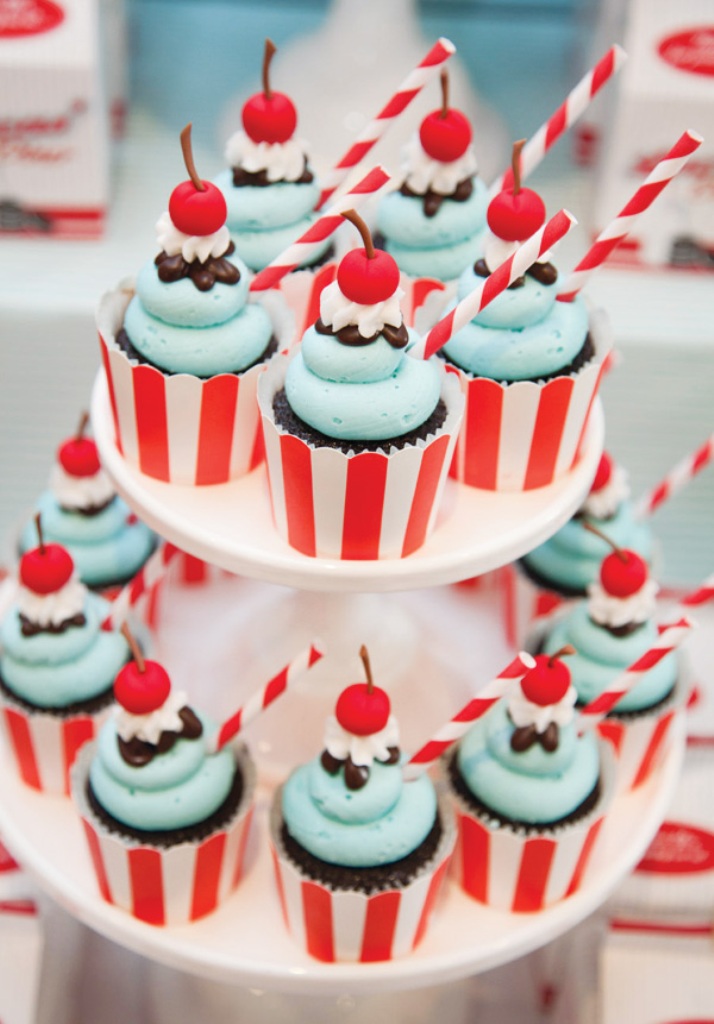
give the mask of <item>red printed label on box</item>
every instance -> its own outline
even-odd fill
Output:
[[[8,38],[32,35],[50,31],[59,25],[64,19],[64,12],[60,6],[51,0],[0,0],[0,38]]]
[[[706,872],[714,869],[714,834],[710,832],[684,824],[675,822],[664,822],[641,862],[635,871],[654,874],[684,874]]]
[[[658,52],[662,59],[679,70],[705,76],[714,76],[714,25],[696,28],[669,36],[662,40],[658,46]]]

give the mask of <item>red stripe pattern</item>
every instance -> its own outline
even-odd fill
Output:
[[[41,792],[68,795],[70,791],[69,773],[76,756],[84,743],[94,738],[97,729],[107,712],[96,716],[78,715],[64,717],[40,712],[30,713],[20,706],[9,703],[9,698],[5,696],[2,711],[2,720],[10,748],[20,776],[25,784]]]
[[[673,467],[663,480],[658,483],[652,490],[636,502],[635,513],[638,518],[643,518],[650,515],[671,497],[678,493],[704,468],[709,464],[714,454],[714,434],[712,434],[697,450],[680,461]],[[701,600],[709,600],[706,596]]]
[[[669,706],[659,712],[624,721],[612,716],[605,719],[597,727],[600,735],[611,744],[617,758],[617,786],[620,791],[630,791],[646,783],[662,762],[667,752],[673,724],[682,708]]]

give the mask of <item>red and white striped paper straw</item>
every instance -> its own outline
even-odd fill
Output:
[[[691,621],[684,617],[675,623],[659,626],[659,637],[656,643],[613,681],[610,686],[581,710],[579,718],[579,730],[580,734],[598,724],[614,708],[621,698],[635,686],[648,671],[679,646],[688,635],[692,627]]]
[[[485,686],[445,725],[438,730],[409,760],[404,766],[403,771],[405,779],[410,780],[415,778],[441,757],[444,752],[470,729],[474,722],[481,718],[494,704],[511,690],[514,680],[519,679],[536,664],[534,658],[526,652],[519,652],[515,659],[497,676]]]
[[[714,599],[714,573],[706,578],[698,588],[684,596],[681,600],[681,604],[688,607],[704,604]]]
[[[707,439],[697,450],[678,462],[660,482],[636,502],[634,510],[636,518],[640,520],[650,515],[672,496],[680,491],[704,468],[708,465],[714,456],[714,432]]]
[[[324,651],[318,641],[314,642],[302,650],[262,687],[253,693],[239,710],[222,724],[211,745],[212,752],[219,750],[239,733],[249,723],[286,691],[303,672],[309,669],[323,657]]]
[[[486,278],[481,282],[432,328],[425,337],[412,348],[409,354],[416,358],[428,359],[445,344],[516,279],[524,274],[528,268],[547,252],[577,223],[573,215],[566,210],[561,210],[537,232],[527,240]]]
[[[173,559],[179,552],[179,548],[167,541],[162,541],[136,575],[121,589],[112,603],[110,612],[102,623],[102,629],[106,630],[119,629],[124,622],[130,610],[138,603],[140,599],[164,578]]]
[[[250,283],[251,294],[273,288],[291,271],[308,261],[326,239],[330,236],[344,223],[343,212],[357,207],[380,190],[390,179],[386,171],[380,166],[375,166],[361,180],[345,193],[336,199],[325,212],[318,217],[301,237],[289,246],[266,267],[257,273]]]
[[[606,260],[614,249],[630,232],[637,218],[647,210],[670,181],[678,174],[702,143],[702,137],[689,129],[679,139],[663,159],[659,162],[612,222],[600,233],[591,247],[569,276],[556,298],[561,301],[572,301],[593,274]]]
[[[447,38],[440,38],[420,63],[411,71],[385,106],[375,118],[366,125],[346,152],[327,176],[316,208],[320,209],[341,184],[354,167],[358,165],[423,88],[442,68],[445,63],[455,52],[455,46]]]
[[[520,160],[522,181],[539,165],[545,155],[560,137],[577,121],[600,90],[619,69],[627,58],[625,51],[619,45],[614,45],[605,54],[571,91],[561,105],[526,143],[522,149]],[[504,188],[512,187],[513,173],[510,168],[492,184],[489,193],[491,198]]]

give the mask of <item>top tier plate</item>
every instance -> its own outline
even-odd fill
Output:
[[[116,446],[105,375],[102,370],[95,381],[92,399],[92,418],[94,433],[104,466],[118,490],[135,512],[161,535],[191,554],[237,574],[305,590],[356,592],[400,591],[453,582],[477,575],[513,561],[549,537],[574,514],[589,490],[603,448],[604,420],[599,400],[593,407],[582,458],[575,468],[554,484],[525,493],[497,493],[478,490],[448,481],[443,511],[430,538],[420,550],[404,559],[353,561],[311,558],[291,549],[277,534],[273,525],[264,467],[230,484],[197,487],[168,484],[147,477],[125,461]]]

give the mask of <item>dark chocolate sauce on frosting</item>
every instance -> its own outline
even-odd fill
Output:
[[[344,774],[346,787],[353,791],[360,789],[367,783],[370,771],[368,766],[355,765],[349,756],[345,759],[337,758],[326,749],[321,754],[321,766],[331,775],[336,775],[344,765]],[[378,763],[389,765],[397,764],[401,755],[398,747],[388,747],[389,755],[387,759]]]
[[[375,340],[381,334],[393,348],[400,349],[406,347],[409,340],[408,331],[403,321],[398,328],[385,324],[381,330],[367,338],[361,335],[356,325],[348,325],[336,332],[319,318],[314,325],[317,333],[336,337],[344,345],[357,347],[369,344]]]
[[[62,511],[72,514],[78,514],[89,518],[98,515],[110,506],[116,499],[116,495],[112,495],[109,499],[101,503],[79,507],[75,506],[71,507],[64,506],[60,504]]]
[[[542,263],[535,262],[526,272],[526,275],[531,277],[539,283],[546,286],[552,285],[556,282],[558,275],[557,270],[554,265],[548,262]],[[485,278],[489,277],[491,273],[483,257],[475,262],[473,269],[476,275]],[[509,285],[509,289],[516,289],[524,286],[525,282],[525,275],[517,278]]]
[[[511,737],[510,743],[512,750],[519,753],[524,752],[531,748],[534,744],[539,743],[546,752],[553,752],[558,749],[559,739],[559,732],[558,725],[551,721],[543,733],[539,733],[533,724],[521,727],[516,727]]]
[[[187,262],[180,253],[173,256],[161,251],[153,261],[158,268],[158,277],[165,283],[172,283],[188,277],[199,291],[208,291],[218,282],[234,286],[240,279],[240,273],[235,264],[225,258],[236,250],[234,245],[231,241],[224,254],[219,257],[209,257],[204,263],[197,259]]]
[[[608,625],[597,621],[591,618],[591,622],[595,625],[605,630],[614,636],[620,638],[629,636],[641,629],[644,623],[632,622],[626,623],[618,626]]]
[[[23,636],[30,637],[44,633],[55,634],[62,634],[71,628],[84,626],[86,623],[86,618],[84,614],[80,612],[57,623],[40,624],[31,620],[21,613],[18,613],[21,624],[21,632]]]
[[[166,730],[162,732],[157,743],[153,744],[136,737],[126,741],[119,736],[117,737],[120,754],[123,760],[132,767],[141,767],[151,762],[155,756],[168,752],[174,745],[178,739],[194,740],[202,736],[203,728],[201,722],[189,706],[185,706],[179,712],[179,716],[183,724],[181,731]]]
[[[314,176],[308,167],[307,160],[305,160],[303,172],[299,178],[291,180],[283,179],[277,179],[269,180],[265,169],[257,172],[250,172],[238,166],[232,167],[233,177],[233,185],[236,187],[251,186],[258,187],[266,187],[284,181],[289,184],[309,184],[313,182]]]
[[[458,202],[464,202],[469,199],[473,192],[473,183],[471,178],[466,178],[458,183],[454,191],[449,194],[438,193],[430,189],[423,193],[414,192],[405,182],[399,190],[402,195],[423,200],[423,214],[428,218],[434,217],[445,200],[450,200]]]

